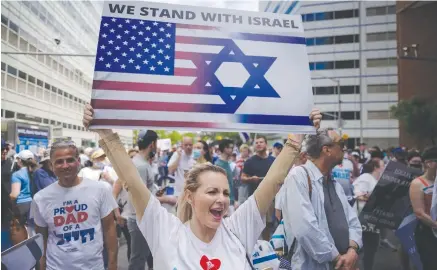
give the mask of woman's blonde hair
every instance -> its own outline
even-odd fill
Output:
[[[198,189],[200,185],[199,181],[199,177],[202,173],[207,172],[214,172],[224,174],[222,175],[227,176],[226,171],[220,167],[213,165],[210,163],[205,163],[203,164],[199,164],[195,166],[189,171],[185,175],[185,183],[183,193],[179,196],[177,212],[177,217],[184,223],[192,218],[193,211],[191,205],[187,201],[188,191],[194,192]]]

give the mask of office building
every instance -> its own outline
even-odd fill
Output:
[[[396,2],[390,1],[326,1],[322,2],[306,1],[260,1],[260,11],[287,14],[296,14],[301,15],[304,27],[309,57],[315,104],[324,114],[324,120],[322,126],[340,127],[343,133],[348,134],[350,147],[362,141],[370,146],[377,145],[384,148],[399,145],[399,124],[390,114],[390,107],[398,102],[397,86],[398,82],[397,69],[396,32]],[[341,121],[337,120],[340,111]],[[338,86],[341,91],[338,95]]]
[[[23,132],[32,135],[45,135],[50,132],[47,139],[51,141],[62,138],[72,139],[79,146],[95,145],[98,139],[96,133],[86,131],[82,125],[83,105],[90,101],[94,63],[101,14],[103,2],[93,1],[2,1],[1,18],[1,34],[2,48],[1,71],[1,97],[2,137],[7,139],[26,148],[25,144],[33,144],[30,139],[23,143],[18,133]],[[119,133],[126,147],[132,146],[132,130],[120,130]],[[19,54],[5,54],[4,52],[21,53]],[[18,126],[25,128],[18,132]]]

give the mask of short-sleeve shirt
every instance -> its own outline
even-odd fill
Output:
[[[69,188],[62,187],[56,182],[37,193],[34,197],[31,210],[31,215],[33,216],[36,226],[48,228],[48,235],[46,261],[48,270],[65,269],[76,270],[89,269],[104,270],[102,251],[103,251],[103,236],[101,219],[107,217],[118,206],[110,191],[100,182],[87,179],[83,179],[79,185]]]
[[[163,208],[155,197],[151,196],[148,204],[145,210],[142,220],[137,223],[150,248],[154,259],[154,265],[159,266],[159,269],[183,270],[188,269],[236,269],[247,270],[251,268],[246,258],[246,254],[251,256],[256,243],[265,225],[253,196],[244,203],[228,218],[223,219],[210,243],[206,243],[197,238],[191,230],[188,221],[185,225],[175,216],[169,213]]]
[[[148,160],[147,160],[142,156],[138,154],[132,158],[132,160],[134,164],[137,169],[141,179],[145,185],[146,185],[149,190],[152,190],[154,182],[155,174],[151,165]],[[128,216],[127,217],[132,219],[136,219],[136,212],[134,207],[129,198],[126,205],[124,209],[124,216]]]
[[[243,172],[244,173],[249,176],[265,177],[272,164],[275,159],[274,157],[270,156],[263,158],[257,155],[255,155],[250,158],[244,163]],[[260,181],[255,183],[254,182],[250,182],[248,183],[249,191],[249,196],[251,196],[257,188],[260,182]]]
[[[31,192],[31,187],[29,175],[28,170],[25,166],[19,170],[13,173],[12,175],[11,182],[12,184],[16,183],[20,183],[21,185],[20,192],[17,198],[17,204],[25,203],[28,202],[32,201]]]
[[[233,182],[234,184],[233,177],[233,172],[230,165],[228,161],[225,161],[221,159],[218,159],[215,164],[215,165],[220,167],[224,169],[225,170],[227,174],[228,182],[230,190],[230,201],[231,205],[233,205],[234,199],[234,188]]]
[[[353,170],[353,164],[350,160],[346,159],[343,159],[342,165],[338,165],[332,169],[332,176],[343,188],[346,196],[349,198],[353,197],[353,187],[351,182],[351,178]]]
[[[184,151],[180,152],[182,153],[178,166],[175,172],[175,191],[173,195],[178,196],[182,193],[184,185],[185,173],[192,169],[196,162],[192,156],[193,155],[186,155]],[[172,166],[177,159],[179,154],[176,151],[172,156],[168,164],[169,167]]]

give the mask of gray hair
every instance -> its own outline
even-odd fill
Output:
[[[306,152],[308,156],[315,159],[320,157],[322,150],[324,146],[330,145],[334,142],[333,141],[329,136],[328,132],[334,130],[331,128],[328,128],[324,129],[319,129],[315,135],[307,135],[305,139],[305,144]]]
[[[75,155],[76,158],[79,157],[79,150],[76,146],[76,144],[72,141],[64,140],[60,140],[62,141],[57,141],[52,144],[50,148],[50,158],[52,158],[52,157],[56,151],[56,150],[61,149],[70,148],[74,150],[75,150],[76,154]]]

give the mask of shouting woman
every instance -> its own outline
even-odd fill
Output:
[[[209,164],[197,165],[187,173],[183,193],[179,198],[178,213],[177,217],[167,212],[142,182],[137,171],[125,150],[118,135],[109,130],[96,130],[100,136],[100,143],[120,178],[126,181],[131,198],[136,211],[138,226],[148,243],[153,256],[156,269],[198,269],[199,265],[204,269],[253,269],[249,258],[258,239],[265,226],[264,217],[275,196],[299,153],[303,135],[294,135],[290,136],[284,148],[272,165],[269,171],[252,196],[244,203],[228,218],[224,218],[228,210],[230,202],[229,196],[230,192],[226,172],[219,167]],[[85,127],[89,126],[93,119],[93,110],[90,105],[86,105],[83,120]],[[318,110],[312,110],[310,117],[317,129],[322,117]]]

